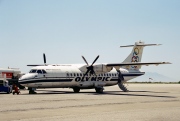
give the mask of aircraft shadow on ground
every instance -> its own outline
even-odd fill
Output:
[[[75,93],[72,91],[63,91],[47,90],[37,90],[37,94],[21,94],[24,95],[48,95],[55,94],[59,95],[64,94],[80,94],[95,95],[116,95],[129,96],[133,96],[148,97],[152,97],[167,98],[177,98],[172,96],[152,95],[151,93],[157,93],[155,94],[160,93],[169,93],[167,92],[162,92],[146,91],[131,91],[127,92],[117,91],[104,91],[103,93],[89,92],[83,92]],[[141,93],[148,93],[150,94],[134,94],[134,92]],[[40,91],[45,91],[43,92],[38,92]]]
[[[100,95],[117,95],[128,96],[134,96],[147,97],[154,97],[167,98],[175,98],[177,97],[169,96],[156,95],[148,94],[133,94],[129,92],[125,92],[121,93],[117,94],[119,93],[103,92],[105,93],[101,94]],[[99,95],[97,93],[94,95]]]

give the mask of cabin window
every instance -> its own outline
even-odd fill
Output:
[[[74,75],[75,76],[76,76],[75,72]]]
[[[114,74],[115,76],[117,75],[115,74]]]
[[[37,70],[33,69],[32,70],[31,69],[29,73],[36,73]]]
[[[82,76],[82,73],[80,73],[80,76]]]
[[[78,76],[79,76],[78,72],[77,75]]]
[[[114,74],[111,75],[114,76]]]
[[[44,70],[42,70],[43,74],[45,74],[47,72]]]
[[[67,77],[69,77],[69,73],[67,73]]]
[[[37,70],[38,75],[39,74],[42,74],[42,71],[41,70]]]

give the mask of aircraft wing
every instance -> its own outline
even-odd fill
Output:
[[[149,65],[153,65],[166,64],[172,64],[169,62],[149,62],[145,63],[139,62],[132,62],[128,63],[110,63],[105,65],[110,67],[119,66],[126,66],[139,65],[144,65],[148,66]]]
[[[30,65],[26,65],[29,66],[46,66],[48,64],[44,65],[46,64],[32,64]]]

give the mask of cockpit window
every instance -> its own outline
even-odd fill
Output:
[[[45,74],[47,72],[44,70],[42,70],[43,74]]]
[[[37,70],[38,75],[39,74],[42,74],[42,71],[41,70]]]
[[[29,73],[36,73],[37,70],[33,69],[32,70],[31,69]]]

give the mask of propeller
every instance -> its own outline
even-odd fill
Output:
[[[87,67],[87,70],[82,79],[83,80],[85,76],[89,73],[91,74],[89,75],[94,75],[92,74],[96,75],[96,74],[94,70],[93,64],[96,62],[99,57],[99,55],[98,55],[90,66],[89,65],[84,56],[82,56],[83,59],[87,65],[86,69]]]
[[[43,55],[44,64],[38,64],[26,65],[29,66],[47,66],[46,61],[46,56],[44,52]]]

